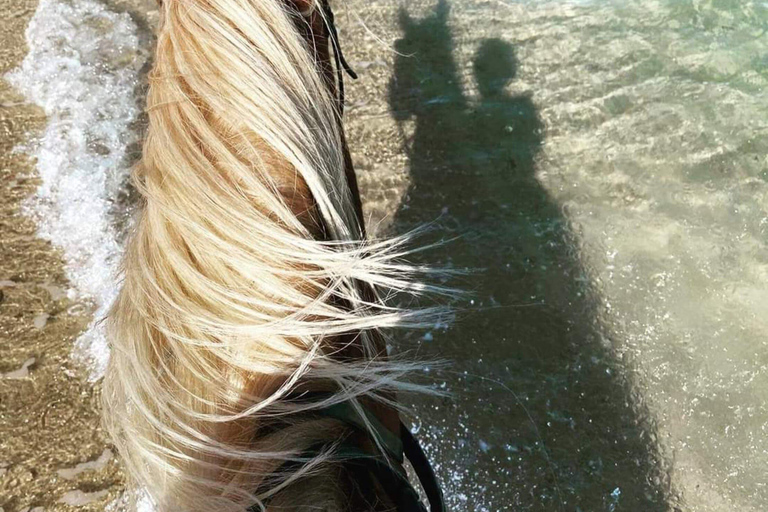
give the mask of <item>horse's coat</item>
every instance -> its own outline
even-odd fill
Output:
[[[354,175],[344,141],[330,50],[327,11],[313,0],[163,0],[161,25],[148,97],[149,131],[133,178],[144,202],[126,251],[123,286],[109,318],[112,355],[104,386],[104,419],[133,479],[148,490],[162,511],[241,511],[253,505],[271,510],[388,510],[392,505],[378,483],[332,454],[337,442],[352,438],[363,452],[379,453],[373,438],[338,420],[311,412],[347,401],[361,414],[363,405],[396,436],[400,425],[394,393],[413,388],[399,379],[410,366],[386,359],[380,328],[425,325],[438,310],[405,311],[388,305],[378,297],[395,292],[420,293],[431,288],[412,284],[414,270],[401,262],[404,239],[366,241]],[[308,449],[324,447],[307,460]],[[310,392],[323,399],[301,400]]]

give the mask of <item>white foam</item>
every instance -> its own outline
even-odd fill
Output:
[[[117,498],[108,504],[103,511],[107,512],[157,512],[157,506],[149,496],[146,491],[134,489],[125,491]]]
[[[41,0],[26,32],[27,43],[30,50],[20,67],[5,77],[31,101],[44,109],[48,122],[44,132],[22,148],[36,158],[36,169],[42,182],[35,194],[24,204],[24,212],[38,221],[38,235],[62,250],[72,288],[68,294],[71,299],[92,301],[96,308],[94,321],[76,342],[75,356],[88,360],[93,380],[102,376],[109,354],[100,321],[116,295],[116,269],[121,250],[116,225],[117,217],[126,213],[117,211],[116,201],[128,176],[127,149],[138,140],[132,124],[140,113],[136,94],[140,70],[147,60],[146,49],[141,48],[136,25],[127,13],[116,13],[91,0],[64,2],[57,0]]]

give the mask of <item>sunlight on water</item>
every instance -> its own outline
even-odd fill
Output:
[[[762,3],[714,1],[513,2],[456,0],[452,2],[412,1],[366,13],[366,23],[387,28],[397,51],[384,84],[361,84],[368,95],[349,112],[351,133],[367,133],[361,144],[398,132],[407,157],[402,164],[411,182],[395,189],[404,204],[391,221],[395,231],[439,217],[444,233],[464,238],[424,257],[428,262],[483,269],[465,284],[477,293],[456,324],[409,338],[425,353],[454,360],[451,371],[430,371],[454,399],[418,401],[420,431],[427,434],[452,506],[457,510],[762,510],[768,502],[764,473],[768,463],[766,391],[768,387],[768,258],[766,254],[768,175],[766,167],[768,11]],[[388,182],[364,176],[366,167],[381,175],[376,159],[359,157],[368,194],[376,200]],[[374,104],[385,94],[395,123],[371,128],[381,111]]]
[[[99,320],[104,316],[116,293],[115,274],[120,252],[119,221],[125,219],[125,187],[131,150],[135,153],[138,136],[134,124],[139,114],[137,91],[139,74],[149,49],[140,47],[135,25],[127,14],[118,14],[93,1],[66,2],[58,0],[42,0],[25,34],[30,50],[21,67],[5,77],[28,99],[43,108],[49,123],[40,138],[29,142],[26,148],[36,159],[36,169],[42,182],[35,195],[27,202],[26,213],[39,221],[39,236],[50,241],[63,251],[72,288],[70,299],[96,303],[95,321],[77,342],[78,355],[90,363],[94,380],[103,373],[108,357],[108,350]]]

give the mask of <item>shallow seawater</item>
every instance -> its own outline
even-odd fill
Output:
[[[423,262],[473,270],[459,285],[473,290],[474,299],[460,303],[457,322],[410,338],[402,346],[419,345],[419,355],[450,359],[449,370],[429,369],[437,385],[453,394],[449,399],[415,400],[420,433],[427,436],[452,507],[457,510],[763,510],[768,504],[768,406],[768,251],[768,169],[766,165],[768,8],[760,2],[696,1],[510,2],[454,0],[380,5],[360,15],[375,31],[385,25],[398,54],[387,56],[371,81],[352,87],[348,122],[356,144],[391,144],[393,153],[359,157],[362,179],[376,216],[397,232],[437,219],[437,236],[461,238],[422,256]],[[384,170],[388,164],[400,169],[393,183]],[[368,36],[363,65],[376,43]],[[358,44],[347,42],[348,54],[362,53]],[[403,201],[395,212],[381,206]],[[367,92],[355,106],[357,87]],[[353,41],[366,35],[353,27]],[[367,124],[380,119],[379,133]]]
[[[101,322],[116,294],[116,275],[121,251],[121,234],[130,210],[127,185],[130,166],[139,150],[140,79],[149,51],[129,13],[114,11],[101,2],[90,0],[67,2],[59,0],[41,0],[25,33],[29,52],[19,67],[6,75],[6,80],[24,95],[27,100],[43,109],[47,118],[46,130],[17,149],[30,154],[36,161],[35,168],[41,182],[36,192],[25,204],[24,213],[38,221],[38,237],[50,242],[63,253],[70,282],[69,299],[81,302],[81,310],[95,305],[95,321],[77,341],[78,356],[91,364],[93,378],[97,379],[105,369],[109,354]]]
[[[468,271],[451,284],[473,292],[470,299],[456,301],[457,319],[424,332],[395,334],[397,349],[443,365],[426,363],[424,376],[448,397],[411,399],[414,428],[425,442],[452,511],[756,511],[768,508],[768,152],[768,3],[720,0],[513,1],[509,0],[349,0],[336,11],[345,54],[361,78],[347,84],[347,128],[372,232],[397,234],[433,221],[432,239],[453,240],[418,257],[418,261]],[[16,73],[15,86],[46,110],[49,124],[39,140],[21,148],[36,155],[43,186],[26,207],[39,221],[39,234],[61,249],[74,299],[105,308],[114,292],[113,272],[131,205],[124,180],[142,130],[138,117],[155,6],[147,0],[43,0],[37,14],[52,17],[35,38],[26,71]],[[76,485],[91,493],[90,507],[123,484],[94,486],[87,475]],[[104,344],[97,330],[81,338],[103,366]],[[61,499],[52,483],[48,493],[12,503],[50,505]],[[87,454],[70,452],[66,463],[88,462]]]

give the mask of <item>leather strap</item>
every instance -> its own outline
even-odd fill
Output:
[[[335,26],[334,15],[328,0],[323,0],[322,4],[323,14],[330,41],[333,49],[337,78],[339,115],[343,115],[345,96],[343,74],[345,72],[353,79],[358,79],[357,75],[345,59],[339,43],[337,30]]]

